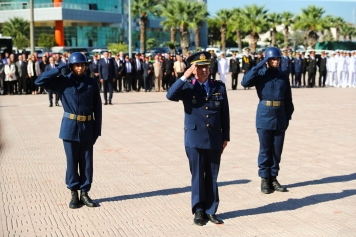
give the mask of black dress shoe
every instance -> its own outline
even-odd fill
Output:
[[[201,211],[197,212],[195,214],[194,220],[194,224],[201,226],[205,225],[207,223],[207,219],[205,213],[204,213]]]
[[[56,102],[56,106],[61,107],[58,102],[57,104]]]
[[[111,101],[110,100],[109,105],[113,105]]]
[[[109,103],[105,102],[104,105],[107,105]]]
[[[98,204],[89,197],[87,192],[81,192],[80,199],[83,204],[89,207],[98,207]]]
[[[268,178],[262,178],[261,181],[261,192],[265,194],[269,194],[273,192],[271,191],[273,191],[270,183],[270,179]]]
[[[287,192],[287,189],[281,185],[280,185],[275,176],[273,178],[272,176],[271,183],[272,187],[275,191],[282,192]]]
[[[49,106],[49,107],[53,107],[53,106],[52,102]]]
[[[76,191],[71,191],[71,197],[72,197],[70,202],[69,204],[69,208],[74,209],[79,208],[81,204],[81,203],[78,196],[78,192]]]
[[[223,219],[222,219],[216,215],[214,214],[207,214],[207,216],[210,222],[214,223],[215,224],[222,224],[224,223]]]

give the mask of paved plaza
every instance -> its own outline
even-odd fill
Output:
[[[112,106],[103,106],[103,126],[102,133],[94,147],[94,180],[90,196],[101,205],[97,208],[82,207],[75,210],[69,209],[70,193],[65,184],[65,155],[62,142],[58,137],[64,108],[50,108],[47,95],[0,96],[0,236],[73,236],[77,237],[98,236],[318,236],[356,236],[356,88],[301,88],[292,90],[295,111],[286,134],[279,181],[290,190],[286,193],[274,193],[267,195],[260,193],[260,179],[257,174],[257,157],[259,146],[255,125],[255,116],[258,100],[255,89],[243,90],[240,85],[238,90],[231,90],[231,80],[228,80],[228,94],[230,107],[231,139],[223,154],[218,181],[220,201],[218,213],[226,222],[222,225],[208,224],[202,227],[194,225],[190,205],[190,173],[183,143],[183,120],[184,116],[182,103],[168,101],[163,93],[143,92],[115,93]]]

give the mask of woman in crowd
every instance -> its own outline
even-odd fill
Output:
[[[32,94],[37,94],[37,90],[38,88],[34,83],[34,82],[41,73],[40,67],[38,61],[37,62],[34,54],[33,54],[29,56],[28,64],[27,68],[28,74],[30,81],[30,86]]]
[[[9,58],[7,58],[7,65],[5,65],[5,82],[7,85],[7,90],[9,95],[13,95],[14,93],[14,86],[16,82],[17,78],[16,77],[16,70],[15,63]]]

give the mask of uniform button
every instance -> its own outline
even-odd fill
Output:
[[[209,115],[206,115],[206,118],[209,118]]]
[[[206,101],[208,101],[208,98],[206,98]]]
[[[205,126],[209,127],[211,125],[208,124]]]
[[[207,110],[210,108],[207,106],[206,109]]]

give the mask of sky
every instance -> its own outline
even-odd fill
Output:
[[[306,8],[310,5],[314,5],[318,7],[323,7],[326,12],[323,16],[329,15],[338,16],[343,18],[347,22],[356,23],[356,12],[353,18],[353,11],[356,11],[356,0],[336,0],[332,1],[328,0],[267,0],[250,0],[246,1],[242,0],[207,0],[208,4],[208,11],[211,16],[215,16],[217,11],[221,9],[231,9],[235,7],[243,7],[247,5],[256,4],[260,6],[264,5],[268,12],[272,12],[281,13],[285,11],[288,11],[294,14],[300,14],[302,8]]]

